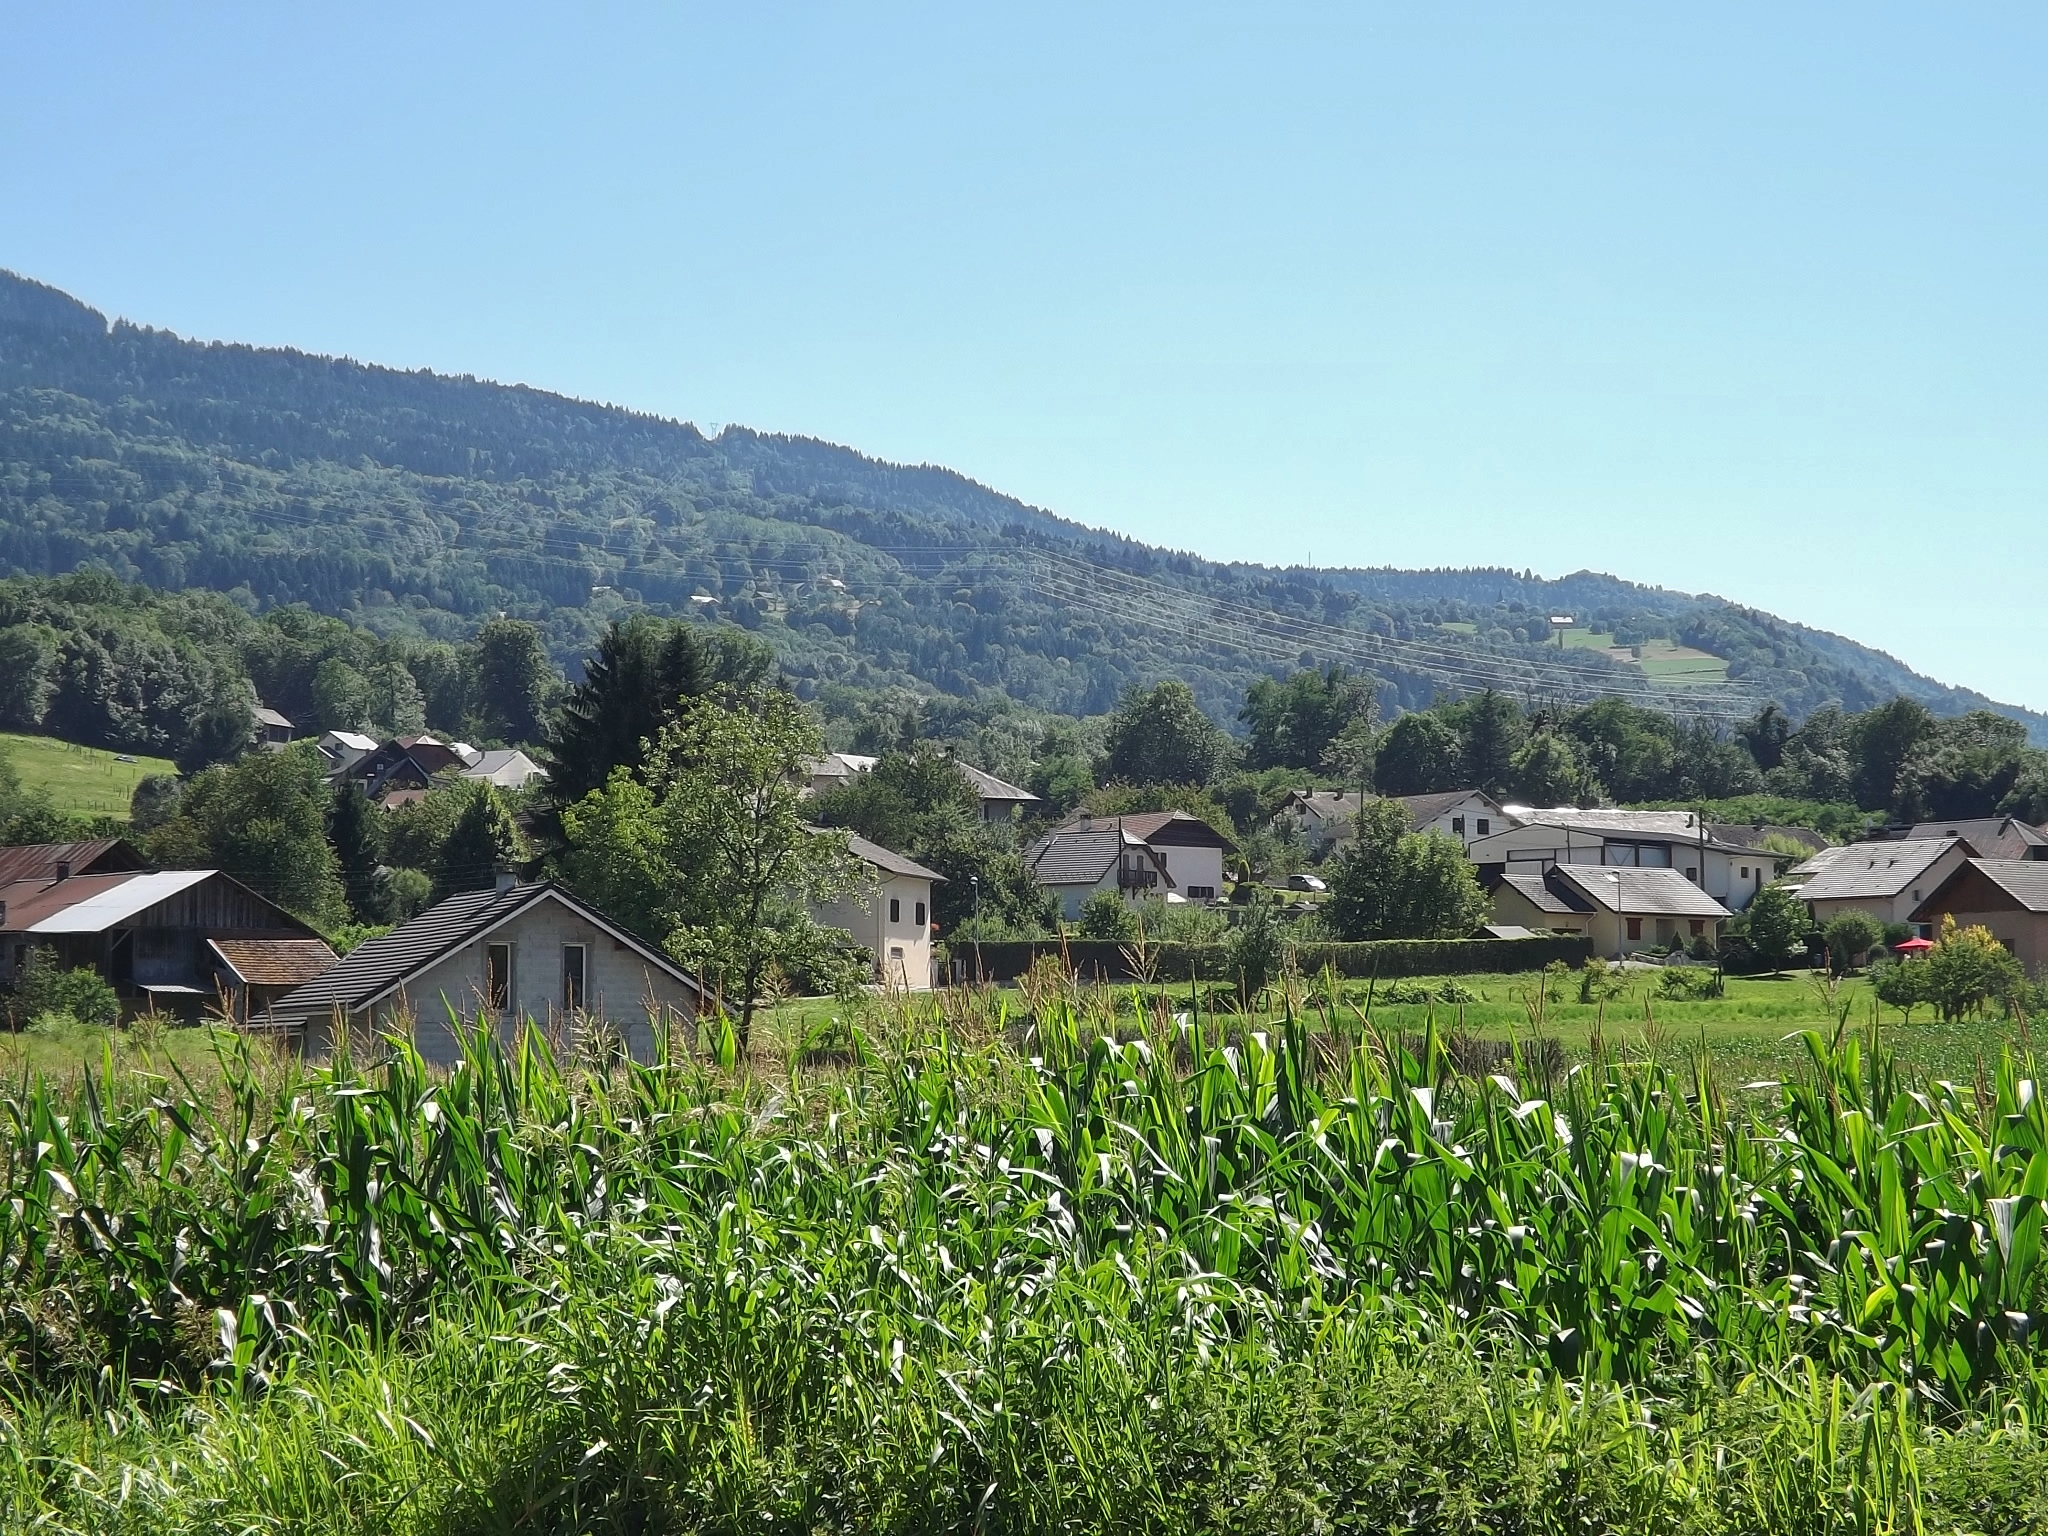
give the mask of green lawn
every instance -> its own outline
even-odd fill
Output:
[[[174,764],[163,758],[140,756],[129,762],[116,761],[116,754],[101,749],[79,746],[49,737],[0,732],[0,749],[13,764],[25,789],[47,791],[55,809],[62,812],[128,817],[133,788],[143,777],[176,772]]]

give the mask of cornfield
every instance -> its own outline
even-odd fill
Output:
[[[1601,1059],[1564,1071],[1552,1051],[1511,1051],[1498,1072],[1463,1073],[1440,1034],[1384,1039],[1364,1017],[1254,1029],[1197,1011],[1118,1016],[1051,994],[1023,1021],[955,1005],[846,1031],[831,1063],[762,1081],[678,1049],[649,1065],[572,1054],[533,1028],[508,1041],[478,1030],[452,1071],[431,1070],[402,1036],[348,1044],[317,1068],[226,1050],[217,1086],[101,1068],[63,1085],[33,1077],[5,1096],[0,1159],[0,1325],[8,1371],[0,1508],[43,1529],[1261,1529],[1842,1531],[2046,1529],[2048,1111],[2031,1063],[2008,1055],[1977,1084],[1903,1083],[1879,1039],[1805,1037],[1809,1070],[1764,1101],[1724,1102],[1709,1066]]]

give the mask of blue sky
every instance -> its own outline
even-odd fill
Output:
[[[2023,7],[1258,6],[1034,6],[67,7],[0,2],[0,261],[116,313],[187,332],[515,380],[694,420],[820,435],[890,459],[942,463],[1068,516],[1210,555],[1287,562],[1585,568],[1736,598],[1882,646],[1930,674],[2045,708],[2048,265],[2048,95],[2038,87],[2048,13]]]

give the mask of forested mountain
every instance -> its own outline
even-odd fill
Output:
[[[2048,742],[2048,719],[1933,682],[1857,644],[1712,598],[1667,592],[1585,572],[1551,582],[1507,571],[1283,570],[1212,562],[1080,527],[941,469],[885,465],[829,444],[732,428],[709,440],[691,426],[521,388],[241,345],[203,344],[106,318],[57,290],[0,272],[0,575],[52,575],[90,564],[161,589],[212,589],[252,613],[299,602],[395,641],[466,643],[500,614],[534,620],[557,661],[572,666],[609,620],[635,607],[737,623],[765,640],[799,689],[909,687],[969,698],[994,691],[1041,710],[1099,715],[1129,683],[1181,676],[1213,717],[1230,723],[1249,683],[1305,664],[1342,663],[1380,678],[1386,704],[1412,708],[1491,685],[1538,703],[1607,695],[1729,721],[1774,698],[1797,720],[1828,703],[1859,711],[1901,693],[1946,714],[1996,707]],[[1561,650],[1549,641],[1551,612],[1570,611],[1602,645]]]

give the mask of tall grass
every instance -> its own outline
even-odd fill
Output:
[[[1153,1010],[1136,1030],[1049,994],[1020,1022],[953,1000],[765,1081],[678,1053],[649,1065],[562,1058],[542,1033],[473,1034],[452,1071],[432,1071],[401,1037],[349,1044],[317,1069],[229,1053],[215,1087],[95,1069],[64,1087],[30,1076],[0,1101],[0,1302],[11,1384],[0,1485],[11,1518],[64,1529],[319,1528],[1756,1530],[2039,1529],[2048,1518],[2048,1359],[2036,1327],[2047,1306],[2048,1113],[2029,1063],[2009,1058],[1981,1085],[1904,1084],[1879,1043],[1808,1037],[1809,1070],[1765,1111],[1721,1102],[1708,1067],[1606,1062],[1558,1075],[1537,1052],[1477,1079],[1459,1072],[1433,1028],[1411,1041],[1289,1018],[1271,1032]]]

